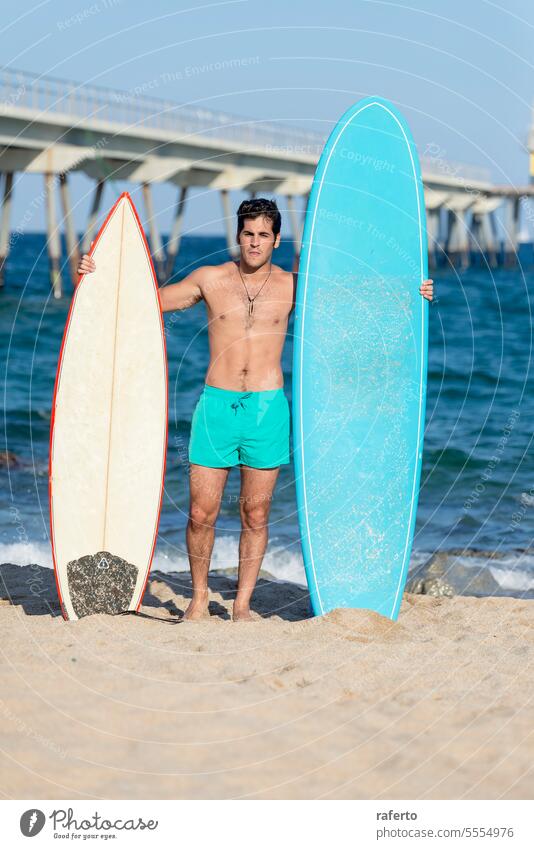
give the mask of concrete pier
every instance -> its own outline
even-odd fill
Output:
[[[327,136],[271,122],[262,122],[198,107],[177,104],[143,95],[133,98],[127,93],[3,68],[0,72],[0,98],[3,104],[0,116],[0,170],[4,175],[0,229],[0,284],[9,246],[9,223],[13,174],[43,174],[47,188],[46,207],[51,280],[55,295],[62,291],[54,181],[57,175],[63,212],[62,219],[72,275],[78,252],[75,242],[68,183],[71,173],[81,172],[94,181],[94,194],[80,250],[87,254],[100,221],[105,180],[117,191],[116,180],[142,186],[151,246],[159,278],[173,273],[183,230],[186,197],[190,187],[199,187],[215,196],[219,192],[229,254],[235,259],[240,253],[235,241],[235,211],[230,192],[240,192],[250,197],[266,195],[287,198],[287,215],[297,255],[302,237],[302,217],[297,212],[297,199],[309,196],[317,161]],[[506,262],[516,262],[522,197],[534,195],[534,184],[521,187],[495,185],[486,170],[423,155],[421,162],[427,212],[430,267],[450,260],[466,268],[472,249],[480,245],[491,264],[498,260],[498,235],[494,232],[502,204],[506,204]],[[165,257],[153,207],[152,185],[167,182],[180,191]]]

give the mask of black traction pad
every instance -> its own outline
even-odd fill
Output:
[[[121,558],[106,551],[101,551],[91,555],[86,555],[67,564],[67,578],[72,606],[78,618],[97,613],[118,614],[129,610],[138,576],[138,568]]]

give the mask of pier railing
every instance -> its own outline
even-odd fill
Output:
[[[92,121],[104,121],[133,128],[140,127],[169,131],[182,135],[202,135],[250,147],[301,153],[319,157],[324,141],[320,134],[292,128],[274,122],[255,119],[193,105],[178,103],[137,93],[144,86],[137,86],[128,91],[90,85],[19,71],[4,69],[0,72],[0,110],[23,108],[38,112],[44,118],[48,114]]]
[[[327,135],[287,126],[280,122],[264,121],[188,104],[182,104],[146,95],[142,91],[164,85],[164,75],[128,90],[118,90],[4,68],[0,73],[0,113],[22,107],[39,113],[43,119],[48,115],[56,115],[89,122],[99,120],[132,128],[140,127],[167,131],[188,136],[203,136],[279,154],[286,153],[289,160],[303,156],[319,159]],[[422,156],[422,165],[425,173],[441,176],[445,174],[463,180],[490,181],[489,173],[486,169],[446,160],[441,156]]]

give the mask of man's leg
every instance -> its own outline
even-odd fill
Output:
[[[233,619],[252,619],[249,606],[268,541],[268,521],[272,495],[279,472],[279,467],[270,469],[258,469],[242,465],[241,470],[240,508],[242,527],[239,548],[238,588],[233,607]]]
[[[192,578],[193,590],[193,597],[184,615],[184,619],[200,619],[208,613],[208,575],[215,534],[215,525],[228,475],[229,468],[212,468],[190,463],[190,502],[189,517],[186,534],[187,547]]]

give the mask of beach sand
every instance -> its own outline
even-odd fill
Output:
[[[337,609],[322,617],[311,617],[307,592],[298,585],[276,582],[263,572],[254,596],[255,622],[231,622],[235,580],[225,573],[210,575],[210,619],[195,623],[178,621],[191,595],[189,575],[152,573],[140,615],[95,616],[67,623],[60,617],[52,571],[36,566],[5,565],[1,568],[0,636],[2,652],[2,684],[0,702],[1,789],[5,798],[59,799],[108,798],[299,799],[531,799],[534,794],[534,602],[517,599],[460,597],[444,598],[406,594],[397,624],[365,610]]]

